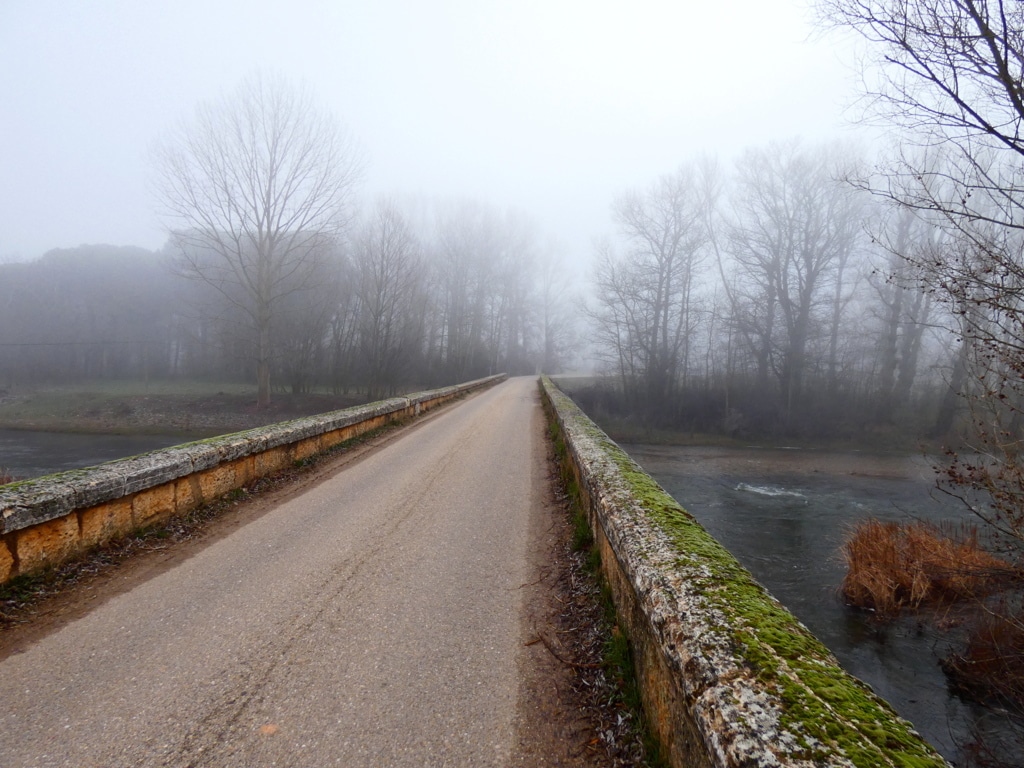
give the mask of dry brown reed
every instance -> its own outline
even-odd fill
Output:
[[[926,604],[939,604],[967,598],[980,598],[1019,575],[1019,570],[1009,563],[985,551],[979,543],[976,528],[966,526],[955,535],[946,533],[932,525],[920,522],[895,523],[869,519],[857,524],[844,543],[842,551],[848,570],[841,586],[841,593],[848,604],[873,610],[881,617],[893,616],[905,609],[914,609]]]
[[[942,666],[957,692],[979,701],[996,699],[1024,715],[1024,612],[1019,604],[1012,607],[1004,600],[975,614],[969,625],[967,642],[962,652],[950,654],[942,660]]]

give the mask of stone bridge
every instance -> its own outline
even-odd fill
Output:
[[[549,482],[546,441],[552,435],[575,502],[587,513],[621,625],[632,648],[646,719],[671,766],[942,766],[944,760],[865,685],[847,675],[824,647],[549,381],[502,376],[160,451],[97,467],[0,487],[0,581],[46,568],[127,532],[168,519],[394,420],[413,421],[410,430],[182,561],[0,661],[0,766],[423,766],[548,765],[546,756],[521,750],[523,712],[532,705],[521,680],[524,653],[523,592],[538,556],[532,549]],[[467,395],[466,401],[430,414],[437,406]]]

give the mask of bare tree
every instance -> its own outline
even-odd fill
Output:
[[[732,196],[733,216],[727,227],[728,259],[722,263],[723,280],[732,306],[733,324],[747,340],[756,361],[758,386],[767,391],[770,373],[779,381],[783,412],[787,425],[802,394],[811,346],[819,329],[830,329],[825,348],[826,366],[835,372],[838,333],[846,298],[847,265],[858,245],[860,203],[856,190],[840,182],[843,164],[851,162],[840,148],[804,148],[797,141],[749,151],[739,160],[736,184]]]
[[[874,112],[902,130],[901,139],[913,148],[899,152],[874,180],[864,181],[876,192],[912,212],[927,225],[944,231],[942,249],[899,252],[920,282],[955,319],[953,331],[964,345],[952,369],[954,383],[963,381],[961,394],[973,413],[973,439],[995,468],[983,477],[964,470],[951,474],[958,482],[986,490],[998,511],[1000,496],[1024,498],[1023,470],[1012,467],[1020,462],[1020,442],[1015,436],[1024,400],[1024,308],[1019,299],[1024,280],[1024,100],[1024,3],[998,0],[821,0],[820,8],[826,23],[852,28],[864,36],[876,67],[866,73]],[[942,423],[952,424],[948,402],[940,414]]]
[[[944,432],[952,425],[957,393],[970,418],[965,430],[966,450],[949,449],[949,464],[940,474],[939,488],[955,496],[1020,552],[1024,542],[1024,312],[1024,52],[1024,4],[1016,0],[819,0],[826,22],[857,30],[867,42],[875,68],[867,70],[867,94],[878,115],[899,129],[903,145],[879,176],[864,183],[944,232],[940,251],[900,253],[954,321],[953,336],[959,347],[951,365],[950,392],[938,412],[937,427]],[[987,635],[996,641],[986,651],[995,685],[972,679],[969,688],[1018,702],[1018,718],[1024,701],[1020,650],[1024,629],[1018,597],[1000,606],[982,605]]]
[[[878,358],[876,419],[882,423],[891,422],[907,405],[916,376],[925,332],[932,316],[932,293],[921,285],[920,273],[906,257],[912,254],[919,260],[934,260],[938,246],[933,239],[940,232],[923,221],[907,208],[897,208],[886,221],[882,231],[875,235],[885,262],[876,264],[868,280],[873,291],[879,330],[877,341]]]
[[[594,274],[595,303],[585,311],[590,321],[596,356],[615,372],[627,402],[641,402],[644,369],[641,342],[643,335],[643,306],[641,302],[641,293],[635,274],[617,253],[609,240],[605,239],[597,243]]]
[[[248,318],[254,338],[259,407],[269,404],[273,327],[280,305],[287,297],[312,287],[349,215],[350,198],[362,171],[359,157],[346,133],[330,115],[318,109],[307,91],[290,86],[286,81],[256,75],[244,80],[233,93],[198,107],[195,117],[154,148],[157,194],[181,257],[180,266],[185,274],[208,283]]]
[[[1024,89],[1024,3],[999,0],[819,0],[819,10],[825,24],[855,29],[868,43],[868,64],[863,77],[870,115],[900,130],[895,143],[899,148],[872,189],[911,209],[941,215],[945,224],[972,240],[971,225],[980,222],[1017,229],[1024,228]]]
[[[376,205],[356,237],[354,255],[357,278],[359,351],[365,370],[368,392],[371,398],[383,395],[389,390],[393,390],[418,347],[422,336],[422,318],[418,315],[425,297],[420,282],[420,246],[410,225],[393,202],[382,200]]]
[[[704,188],[694,166],[681,166],[675,173],[663,176],[645,190],[627,192],[616,199],[611,209],[623,243],[623,255],[617,258],[611,249],[604,249],[597,266],[597,318],[603,343],[617,349],[618,365],[626,386],[639,385],[639,391],[650,411],[666,407],[688,369],[693,333],[699,318],[693,302],[699,273],[706,256],[704,248],[707,238]]]
[[[542,259],[537,275],[540,284],[536,304],[539,343],[536,352],[536,369],[546,373],[559,373],[572,358],[572,349],[576,340],[575,315],[577,303],[570,294],[572,284],[559,263],[550,252],[547,259]]]
[[[486,374],[493,358],[487,351],[489,304],[494,293],[501,250],[501,223],[498,215],[488,207],[473,203],[464,203],[445,211],[439,216],[434,249],[434,281],[438,308],[441,313],[438,358],[445,378],[453,380]]]

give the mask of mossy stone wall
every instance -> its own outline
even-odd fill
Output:
[[[665,755],[672,766],[728,768],[833,766],[925,768],[948,766],[942,757],[865,684],[844,672],[832,654],[719,544],[546,377],[541,388],[556,418],[601,555],[602,568],[612,592],[619,618],[632,647],[645,715]]]

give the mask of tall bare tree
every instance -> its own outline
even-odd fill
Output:
[[[555,259],[552,250],[547,258],[541,260],[537,274],[539,285],[536,306],[539,341],[536,357],[536,369],[549,374],[558,373],[572,360],[572,349],[576,342],[576,302],[571,295],[572,286],[560,263]]]
[[[900,254],[953,320],[951,337],[959,348],[950,371],[950,392],[956,390],[969,415],[964,434],[969,450],[950,450],[950,462],[940,476],[940,488],[955,496],[1021,552],[1024,542],[1024,232],[1024,5],[1019,0],[819,0],[826,22],[857,30],[867,42],[872,69],[867,70],[868,95],[877,115],[897,128],[903,146],[877,178],[866,181],[872,189],[944,231],[940,250]],[[1017,703],[1024,701],[1020,644],[1024,631],[1019,599],[999,606],[984,605],[984,634],[994,640],[988,674],[1000,680],[987,694]],[[947,397],[940,408],[936,431],[952,427],[955,397]],[[964,689],[987,690],[984,682],[973,680]],[[952,663],[946,670],[965,674],[966,668]]]
[[[365,370],[368,392],[371,397],[382,396],[398,385],[421,341],[423,329],[422,307],[425,297],[421,279],[420,246],[411,226],[394,202],[381,199],[361,227],[355,239],[354,258],[357,279],[359,351]]]
[[[961,467],[950,476],[989,495],[990,510],[975,510],[1014,519],[1019,498],[1024,499],[1024,470],[1018,428],[1024,421],[1024,307],[1020,300],[1024,275],[1024,3],[1000,0],[820,0],[819,7],[826,23],[856,30],[867,42],[872,68],[866,71],[867,93],[876,114],[900,130],[900,140],[909,147],[892,158],[878,178],[866,181],[876,193],[895,201],[930,226],[944,230],[942,249],[923,252],[911,250],[899,254],[955,321],[952,330],[965,346],[953,368],[953,380],[965,382],[961,393],[973,414],[973,440],[992,459],[982,474]],[[1024,517],[1013,525],[1024,539]],[[1007,507],[999,499],[1013,498]],[[970,375],[960,369],[970,364]]]
[[[727,228],[728,258],[723,264],[724,283],[732,306],[733,324],[747,340],[755,359],[759,387],[767,389],[771,373],[778,379],[784,417],[787,424],[801,396],[812,344],[819,341],[820,329],[829,329],[823,352],[826,367],[834,369],[838,330],[842,322],[848,262],[857,246],[860,206],[856,190],[839,181],[846,154],[839,148],[808,148],[795,141],[747,151],[738,163],[738,175],[732,197],[733,216]]]
[[[488,328],[488,305],[493,295],[502,243],[500,218],[492,209],[477,203],[462,203],[443,212],[438,219],[434,249],[434,276],[438,307],[441,314],[439,339],[439,364],[448,379],[459,379],[486,374],[490,356],[485,348]]]
[[[255,75],[244,80],[234,92],[199,106],[194,117],[155,147],[156,191],[180,257],[181,272],[212,285],[226,301],[240,309],[248,319],[253,334],[259,407],[269,404],[273,327],[280,306],[289,296],[311,288],[349,216],[350,199],[361,172],[361,162],[350,138],[331,115],[319,109],[308,92],[277,78]]]
[[[653,183],[645,190],[627,192],[616,199],[611,210],[623,243],[620,257],[610,245],[602,246],[597,266],[597,306],[591,316],[597,321],[599,343],[615,352],[616,362],[626,390],[634,389],[652,412],[668,405],[688,367],[692,337],[698,318],[694,302],[698,274],[706,257],[704,249],[707,239],[704,188],[695,167],[687,165]]]

